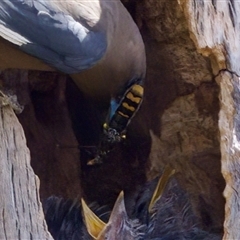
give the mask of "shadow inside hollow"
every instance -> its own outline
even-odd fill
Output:
[[[77,139],[79,143],[80,148],[81,180],[84,196],[90,201],[96,201],[100,204],[113,204],[117,196],[121,190],[130,191],[135,189],[136,185],[141,184],[145,181],[145,166],[150,150],[150,135],[146,135],[146,131],[142,132],[141,129],[141,125],[145,126],[145,122],[141,116],[141,109],[139,112],[134,118],[128,127],[127,136],[126,141],[117,145],[108,155],[103,164],[95,166],[88,166],[86,162],[93,157],[99,143],[102,130],[102,125],[106,117],[109,106],[109,102],[101,104],[97,101],[92,100],[83,95],[72,81],[68,81],[67,85],[66,94],[70,115],[72,119],[72,125]]]

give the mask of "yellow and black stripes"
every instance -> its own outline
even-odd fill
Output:
[[[110,120],[108,124],[107,124],[109,128],[111,128],[115,129],[121,134],[126,128],[136,113],[140,106],[143,98],[144,89],[142,85],[138,84],[133,84],[132,86],[127,89],[119,103],[119,105]]]
[[[107,121],[103,125],[104,133],[101,140],[97,156],[89,161],[88,160],[88,165],[100,164],[110,151],[114,148],[115,144],[121,142],[126,136],[126,129],[128,125],[138,110],[141,104],[143,99],[144,89],[140,83],[136,82],[129,87],[127,89],[122,96],[122,98],[117,102],[113,99],[111,105]]]

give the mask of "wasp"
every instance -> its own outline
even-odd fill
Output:
[[[132,84],[128,87],[119,99],[113,98],[111,100],[110,107],[107,119],[103,125],[103,136],[102,136],[96,157],[88,162],[88,165],[100,164],[107,155],[113,149],[116,144],[121,142],[121,141],[126,139],[126,131],[127,127],[139,109],[143,100],[144,88],[139,79]]]

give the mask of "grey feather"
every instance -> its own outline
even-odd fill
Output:
[[[94,29],[86,24],[86,19],[83,18],[75,19],[70,15],[55,8],[51,5],[52,1],[34,0],[6,0],[0,2],[0,36],[15,44],[19,45],[22,50],[36,57],[53,66],[59,70],[66,73],[76,73],[95,65],[104,55],[107,48],[107,41],[104,29]]]

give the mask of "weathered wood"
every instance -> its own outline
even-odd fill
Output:
[[[48,234],[39,196],[39,180],[33,171],[30,165],[30,154],[26,145],[26,141],[23,130],[15,114],[10,106],[3,106],[0,110],[0,214],[0,239],[7,239],[11,240],[16,239],[52,239],[49,233]]]
[[[239,108],[240,94],[239,88],[240,64],[240,1],[229,1],[225,0],[221,1],[187,0],[179,0],[179,3],[184,11],[186,18],[188,19],[189,29],[191,33],[191,37],[195,43],[198,51],[211,59],[212,68],[214,73],[217,74],[216,79],[220,87],[220,108],[219,119],[220,139],[222,160],[222,173],[226,182],[226,187],[224,193],[226,200],[225,210],[224,239],[240,239],[240,211],[239,200],[240,183],[239,185],[240,174],[239,170],[240,164],[239,158],[240,154]]]
[[[224,228],[225,232],[224,239],[240,239],[240,219],[239,192],[240,188],[239,183],[240,173],[239,175],[240,161],[240,150],[239,139],[240,135],[239,126],[239,111],[238,113],[239,106],[236,106],[236,103],[239,102],[240,97],[239,86],[239,78],[232,74],[228,72],[222,72],[216,79],[221,87],[221,92],[220,96],[221,108],[219,115],[219,125],[221,137],[222,168],[222,172],[226,182],[226,187],[224,191],[224,195],[226,199],[225,212],[225,219]]]

